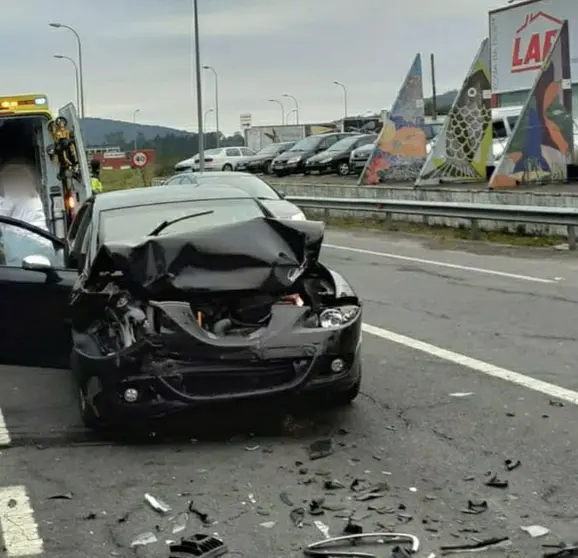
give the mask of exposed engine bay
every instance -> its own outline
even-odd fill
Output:
[[[354,320],[360,313],[360,302],[353,291],[341,276],[319,264],[318,257],[323,237],[323,222],[286,222],[264,218],[198,232],[193,235],[165,235],[131,244],[126,243],[102,246],[89,271],[80,277],[72,298],[73,328],[77,335],[88,335],[98,346],[101,357],[125,351],[143,340],[153,346],[159,339],[177,331],[188,333],[198,339],[204,336],[208,342],[220,339],[255,340],[270,326],[273,315],[284,309],[299,309],[298,328],[336,328]],[[259,239],[255,242],[238,241],[246,238]]]

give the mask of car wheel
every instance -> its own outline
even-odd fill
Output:
[[[228,163],[223,166],[222,170],[228,172],[233,171],[233,168],[231,164]]]
[[[284,172],[280,171],[275,171],[275,175],[278,177],[282,177],[286,174]]]
[[[345,162],[339,164],[337,168],[338,174],[342,176],[346,176],[350,174],[350,167],[349,163]]]

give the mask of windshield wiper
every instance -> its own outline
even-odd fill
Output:
[[[178,222],[189,219],[207,215],[214,213],[214,209],[202,212],[193,214],[186,215],[169,221],[168,220],[163,222],[150,232],[147,236],[156,236],[165,229],[170,226]]]

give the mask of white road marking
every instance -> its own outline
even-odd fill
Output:
[[[11,443],[11,439],[1,408],[0,411],[0,447],[5,446],[9,446]]]
[[[457,353],[378,327],[363,322],[362,330],[366,333],[410,348],[473,370],[541,393],[553,398],[559,399],[578,406],[578,392],[574,391],[552,384],[506,369]]]
[[[487,269],[461,265],[413,257],[390,253],[381,252],[364,249],[328,244],[322,244],[327,248],[355,252],[363,254],[424,264],[433,265],[453,269],[503,277],[532,282],[548,284],[557,283],[558,279],[548,279],[535,277]]]
[[[44,552],[43,545],[25,486],[12,486],[10,487],[0,487],[0,529],[3,537],[7,557],[19,557],[40,555]]]

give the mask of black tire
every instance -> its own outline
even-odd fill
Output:
[[[90,378],[85,378],[80,370],[76,354],[73,352],[71,356],[71,365],[72,373],[79,411],[80,417],[85,427],[92,430],[103,430],[104,424],[95,412],[93,407],[88,403],[87,388]]]
[[[227,163],[224,166],[223,164],[222,170],[226,172],[230,172],[233,171],[233,166],[231,164]]]
[[[285,174],[285,173],[281,171],[275,171],[275,175],[280,178],[286,175]]]
[[[347,176],[350,174],[351,170],[349,163],[345,162],[341,163],[337,166],[337,173],[341,176]]]
[[[270,175],[273,174],[272,163],[271,161],[270,163],[266,164],[264,168],[264,174]]]

